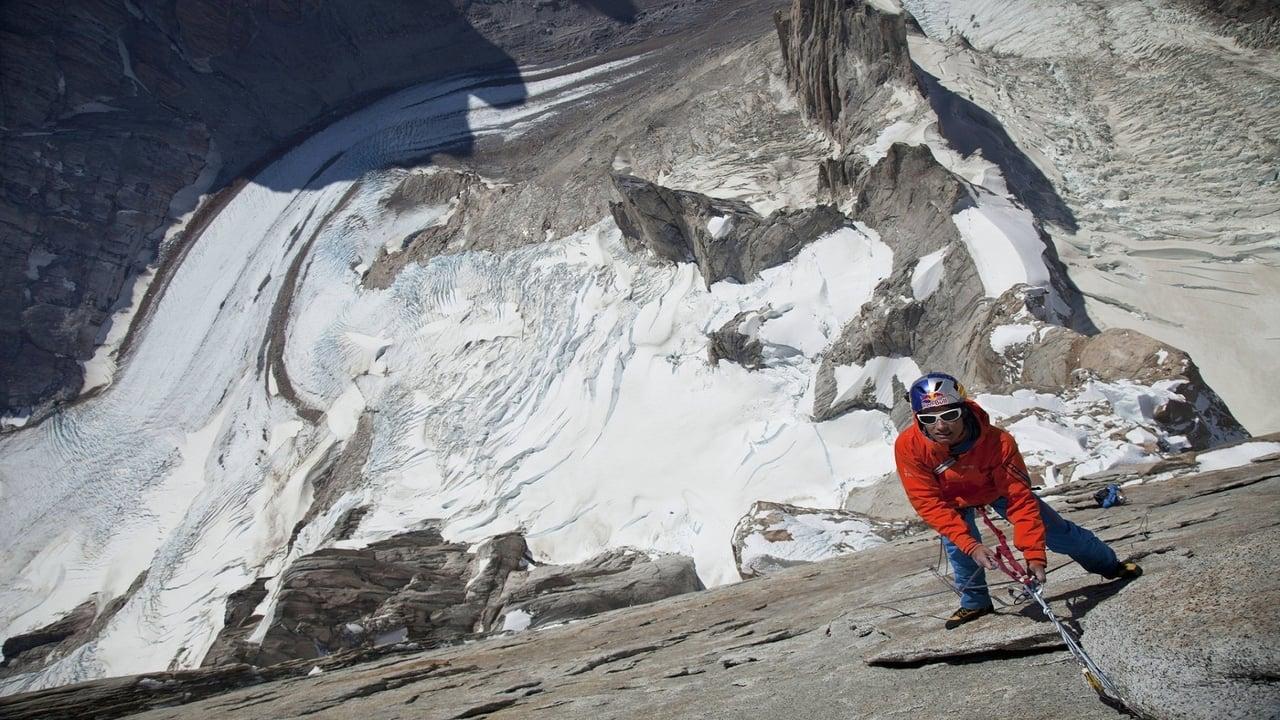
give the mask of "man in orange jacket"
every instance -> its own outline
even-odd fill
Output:
[[[1024,461],[1011,434],[990,424],[988,415],[967,396],[962,386],[953,376],[931,372],[914,382],[909,392],[915,422],[900,434],[895,444],[896,467],[909,500],[921,518],[941,535],[961,594],[961,606],[944,624],[950,630],[993,611],[983,570],[996,567],[993,552],[983,544],[976,523],[976,509],[989,505],[1014,526],[1014,545],[1021,551],[1031,574],[1040,582],[1045,580],[1046,548],[1069,556],[1087,570],[1110,578],[1134,578],[1142,573],[1136,562],[1120,562],[1112,549],[1087,530],[1064,519],[1034,494]]]

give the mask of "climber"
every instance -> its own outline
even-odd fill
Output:
[[[954,573],[954,580],[962,605],[944,624],[950,630],[994,611],[983,571],[997,566],[992,550],[983,544],[974,515],[988,505],[1013,525],[1015,546],[1021,551],[1034,581],[1045,582],[1046,548],[1069,556],[1090,572],[1109,578],[1132,579],[1142,574],[1136,562],[1120,562],[1113,550],[1089,531],[1066,520],[1034,494],[1025,464],[1012,435],[990,423],[987,413],[967,397],[964,388],[953,376],[930,372],[913,383],[908,393],[915,422],[901,433],[894,444],[897,470],[909,501],[922,519],[940,534]]]

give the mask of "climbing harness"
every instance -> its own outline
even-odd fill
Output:
[[[984,506],[981,510],[983,522],[999,538],[995,554],[997,566],[1007,575],[1024,586],[1022,597],[1033,599],[1038,603],[1046,616],[1055,626],[1068,649],[1081,665],[1081,671],[1086,683],[1107,704],[1128,708],[1117,688],[1084,650],[1074,632],[1059,619],[1043,596],[1043,585],[1034,579],[1017,561],[1003,532],[993,523]]]

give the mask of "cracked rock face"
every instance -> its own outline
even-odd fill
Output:
[[[610,551],[577,565],[528,567],[529,550],[522,536],[510,533],[489,539],[471,551],[466,543],[446,543],[435,528],[398,535],[360,550],[325,548],[296,560],[283,576],[271,619],[261,643],[248,639],[264,618],[251,612],[268,595],[264,577],[228,598],[225,627],[204,661],[204,667],[245,662],[260,666],[403,643],[432,647],[495,630],[522,629],[552,624],[702,589],[691,559],[676,555],[651,556],[627,550]]]
[[[541,566],[513,571],[508,577],[498,602],[509,624],[514,620],[512,613],[520,612],[530,628],[586,617],[602,612],[655,601],[672,596],[705,589],[697,575],[692,558],[671,554],[652,556],[632,550],[621,549],[605,552],[585,562],[566,566]]]
[[[313,658],[336,651],[403,640],[436,643],[461,637],[473,629],[475,611],[464,606],[466,580],[471,561],[465,544],[445,543],[436,529],[403,534],[360,550],[326,548],[296,560],[283,576],[273,617],[260,645],[242,645],[244,655],[235,659],[262,666],[299,658]],[[247,617],[244,621],[255,626],[261,618]]]
[[[742,283],[755,279],[761,271],[783,263],[795,257],[806,244],[843,226],[846,221],[844,215],[830,205],[801,210],[777,210],[765,218],[741,201],[716,199],[699,193],[666,188],[633,176],[614,174],[613,185],[621,201],[610,204],[613,216],[632,249],[647,248],[659,257],[672,262],[695,262],[708,286],[727,279]]]
[[[807,115],[836,140],[847,144],[876,127],[880,110],[890,102],[894,85],[914,86],[907,46],[905,15],[888,13],[863,0],[793,0],[789,9],[776,11],[775,19],[789,82]]]
[[[973,713],[973,687],[982,687],[984,716],[1114,719],[1117,711],[1097,701],[1040,612],[1015,604],[952,632],[940,627],[956,601],[926,570],[938,560],[934,537],[905,537],[868,550],[700,593],[692,593],[534,633],[504,634],[450,647],[339,653],[320,659],[252,669],[242,665],[97,680],[67,688],[0,698],[0,713],[7,718],[110,718],[132,713],[145,720],[284,717],[378,717],[408,714],[430,720],[505,715],[563,720],[633,717],[674,720],[713,708],[725,717],[770,716],[831,717],[834,699],[861,715],[890,717],[905,712],[963,718]],[[1153,718],[1265,717],[1275,705],[1275,582],[1269,573],[1239,572],[1274,559],[1274,514],[1280,461],[1271,458],[1244,467],[1130,486],[1128,504],[1101,511],[1090,499],[1098,484],[1071,484],[1058,510],[1143,564],[1145,575],[1129,583],[1105,581],[1070,564],[1050,574],[1049,603],[1068,622],[1083,627],[1082,643],[1137,708]]]

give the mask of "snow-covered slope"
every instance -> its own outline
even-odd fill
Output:
[[[1063,0],[903,0],[929,37],[912,38],[911,56],[928,74],[972,103],[953,109],[955,117],[989,114],[1035,165],[1019,165],[984,153],[1018,175],[1022,199],[1050,226],[1058,252],[1087,300],[1089,314],[1100,327],[1132,327],[1189,352],[1244,425],[1256,434],[1280,430],[1280,413],[1270,394],[1257,389],[1270,385],[1280,333],[1280,199],[1280,58],[1273,49],[1246,47],[1193,11],[1194,3],[1135,1],[1080,3]]]

